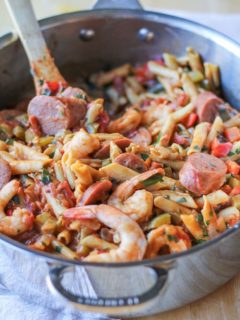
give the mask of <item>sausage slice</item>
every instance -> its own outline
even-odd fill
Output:
[[[101,200],[103,200],[106,195],[106,193],[110,191],[112,187],[112,183],[108,180],[104,180],[102,181],[98,181],[90,186],[84,193],[79,205],[88,205],[93,204]]]
[[[207,194],[219,189],[225,181],[225,177],[227,170],[225,163],[220,159],[212,155],[207,154],[203,153],[195,153],[188,157],[188,158],[181,170],[180,169],[179,175],[180,181],[183,186],[190,191],[198,195]]]
[[[55,135],[59,131],[63,129],[68,129],[73,127],[78,124],[80,120],[84,118],[86,111],[86,103],[84,100],[75,98],[71,99],[65,98],[47,96],[43,95],[40,95],[33,98],[30,102],[28,106],[28,116],[35,116],[39,123],[44,134],[49,135]]]
[[[10,181],[11,177],[11,169],[8,163],[4,160],[0,159],[0,188],[1,190],[3,186]]]
[[[224,103],[223,100],[211,92],[206,91],[206,92],[201,93],[198,97],[196,101],[196,105],[197,113],[199,117],[199,121],[202,122],[208,122],[212,123],[216,117],[219,111],[219,107]]]
[[[141,173],[147,170],[147,168],[143,160],[138,157],[137,155],[130,153],[122,153],[115,158],[114,162],[119,163],[119,164],[124,166]]]
[[[103,143],[102,147],[94,154],[94,157],[100,159],[104,159],[108,157],[109,157],[110,149],[110,141],[106,141],[106,143]],[[121,139],[116,139],[115,138],[114,143],[123,150],[129,146],[131,142],[131,140],[127,138],[119,138]]]
[[[152,138],[150,132],[144,127],[140,127],[140,128],[132,133],[129,137],[133,142],[142,146],[145,147],[151,144],[152,140]]]

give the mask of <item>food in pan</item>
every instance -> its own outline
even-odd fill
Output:
[[[188,48],[185,56],[179,57],[166,53],[159,58],[134,66],[127,64],[111,70],[92,75],[86,82],[86,86],[97,98],[91,98],[81,89],[68,86],[64,83],[39,81],[38,95],[29,101],[18,104],[14,110],[0,110],[0,232],[19,241],[29,247],[74,259],[97,262],[118,262],[140,260],[170,253],[178,253],[216,237],[239,222],[240,218],[240,116],[221,96],[219,67],[215,64],[203,62],[195,49]]]

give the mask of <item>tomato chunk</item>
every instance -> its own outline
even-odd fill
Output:
[[[228,138],[226,139],[233,143],[234,142],[240,140],[240,130],[236,127],[231,127],[233,128],[229,128],[225,129],[224,133],[226,138]]]
[[[220,158],[222,157],[226,157],[231,150],[232,148],[232,143],[228,142],[222,143],[219,142],[217,138],[215,138],[213,142],[211,147],[212,149],[211,154],[215,156]]]
[[[191,113],[186,119],[184,122],[185,127],[188,128],[189,128],[195,125],[195,124],[198,119],[198,115],[195,113]]]
[[[234,161],[230,160],[227,160],[225,163],[227,167],[227,172],[232,174],[234,175],[238,175],[240,170],[240,166]]]
[[[230,194],[233,196],[234,195],[240,194],[240,186],[235,186],[232,190]]]

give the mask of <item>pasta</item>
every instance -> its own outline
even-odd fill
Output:
[[[67,258],[95,262],[118,262],[139,260],[160,255],[180,252],[216,237],[240,221],[240,115],[220,97],[220,74],[218,66],[210,62],[202,61],[201,56],[192,48],[188,48],[182,58],[166,52],[160,58],[136,65],[125,64],[106,72],[100,72],[89,77],[86,86],[95,90],[104,98],[91,99],[79,88],[65,87],[57,83],[43,83],[44,94],[31,99],[26,112],[18,112],[9,118],[8,110],[0,110],[0,232],[21,242],[32,249],[53,253]],[[64,110],[70,105],[76,109],[74,119]],[[54,105],[44,122],[39,117],[48,112],[47,104]],[[42,109],[34,113],[38,100]],[[81,110],[83,116],[79,118],[76,110]],[[55,106],[57,112],[51,124]]]

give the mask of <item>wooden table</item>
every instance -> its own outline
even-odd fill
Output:
[[[149,317],[141,318],[141,320],[236,320],[240,319],[240,274],[234,278],[225,285],[213,293],[204,298],[189,305],[176,310],[170,312],[166,312],[159,315]],[[134,320],[140,320],[138,317]]]

